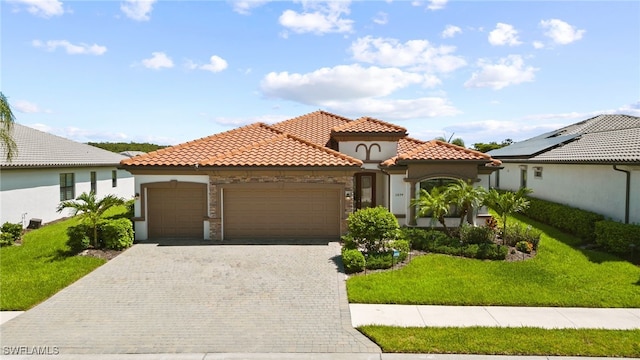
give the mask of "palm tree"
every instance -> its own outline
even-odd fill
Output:
[[[73,214],[75,217],[79,213],[83,220],[91,226],[93,230],[93,239],[92,246],[97,249],[98,245],[98,226],[103,214],[109,209],[114,206],[125,204],[125,199],[110,194],[98,201],[94,192],[88,193],[84,192],[74,200],[69,200],[61,202],[57,209],[58,213],[67,208],[73,209]]]
[[[420,217],[432,216],[432,224],[436,219],[443,225],[445,232],[449,233],[445,221],[445,217],[448,213],[450,204],[445,191],[438,187],[434,187],[429,193],[426,189],[421,189],[419,198],[412,200],[412,206],[417,206],[417,216]]]
[[[508,192],[500,193],[495,189],[491,189],[488,193],[484,201],[485,204],[493,209],[501,216],[503,224],[503,229],[502,233],[503,239],[503,245],[505,242],[507,224],[507,217],[512,214],[523,211],[528,208],[530,203],[526,198],[526,195],[530,194],[532,190],[524,187],[515,192]]]
[[[446,191],[447,197],[452,203],[455,203],[459,211],[460,219],[459,226],[462,226],[466,217],[476,208],[480,207],[483,203],[484,199],[486,195],[486,191],[481,187],[473,187],[471,183],[462,179],[458,179],[455,183],[449,184]]]
[[[0,91],[0,144],[2,144],[6,153],[5,155],[7,161],[11,161],[17,153],[17,146],[15,142],[12,137],[12,131],[15,118],[12,111],[7,99],[4,94]]]

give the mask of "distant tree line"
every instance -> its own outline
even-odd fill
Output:
[[[116,153],[120,153],[126,151],[136,151],[149,152],[168,147],[165,146],[147,143],[139,143],[129,142],[131,143],[120,142],[116,143],[104,142],[96,143],[98,142],[89,142],[86,144],[93,146]]]

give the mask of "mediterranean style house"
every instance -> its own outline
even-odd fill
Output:
[[[274,239],[319,239],[338,240],[346,231],[347,216],[357,209],[381,205],[389,209],[403,225],[428,225],[430,219],[416,219],[415,209],[409,205],[421,188],[430,188],[457,179],[467,179],[487,188],[490,174],[501,164],[488,155],[440,141],[421,141],[408,137],[405,128],[368,117],[353,120],[323,111],[318,111],[271,125],[256,123],[121,161],[121,167],[134,175],[136,197],[135,220],[136,240],[164,238],[193,238],[219,240]]]
[[[17,146],[17,155],[9,162],[3,157],[0,161],[0,223],[22,223],[25,228],[33,218],[35,224],[47,223],[70,215],[70,208],[60,213],[55,210],[61,201],[74,199],[83,192],[94,191],[99,198],[111,194],[128,199],[134,196],[134,180],[132,175],[126,171],[118,168],[120,161],[127,157],[85,144],[80,143],[37,130],[20,124],[13,124],[12,136]]]
[[[487,153],[503,162],[503,168],[492,175],[491,185],[506,190],[515,190],[521,187],[533,188],[532,196],[601,214],[613,220],[628,223],[640,223],[640,117],[626,115],[601,115]]]

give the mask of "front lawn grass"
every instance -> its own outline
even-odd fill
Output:
[[[78,219],[72,218],[57,223],[51,224],[24,234],[21,246],[13,246],[0,248],[0,310],[26,310],[38,304],[103,264],[106,260],[85,256],[73,256],[65,244],[67,240],[66,229],[70,226],[78,224]],[[116,216],[125,211],[125,207],[119,207],[111,210],[108,215]]]
[[[619,357],[640,357],[640,330],[563,329],[517,328],[476,327],[460,328],[403,328],[383,326],[363,326],[358,329],[380,346],[383,352],[400,353],[435,353],[515,355],[578,356]]]
[[[398,270],[350,277],[347,281],[349,302],[354,303],[409,304],[461,305],[549,306],[572,307],[640,307],[640,268],[617,257],[602,252],[573,248],[580,243],[579,239],[529,219],[518,216],[509,222],[521,221],[543,232],[537,255],[533,259],[515,262],[487,261],[435,254],[429,254],[412,259],[408,265]]]

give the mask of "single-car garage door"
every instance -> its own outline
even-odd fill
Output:
[[[315,188],[291,189],[223,189],[223,235],[225,240],[261,239],[337,239],[340,235],[340,212],[341,214],[340,189],[319,186]]]
[[[206,188],[206,184],[186,183],[179,183],[171,187],[151,187],[147,189],[148,222],[149,238],[195,238],[202,239],[204,236],[204,231],[203,220],[206,215],[206,199],[207,193]]]

